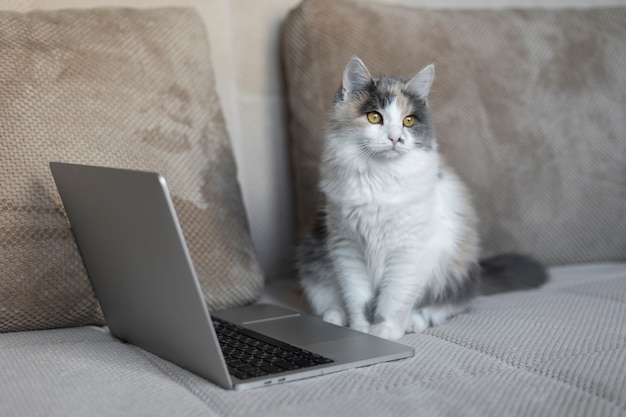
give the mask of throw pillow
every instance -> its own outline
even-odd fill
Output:
[[[214,84],[207,34],[199,16],[191,9],[95,9],[87,10],[38,11],[26,13],[0,12],[0,219],[0,331],[23,330],[104,323],[48,167],[49,161],[57,161],[157,171],[167,179],[206,300],[211,308],[223,308],[252,302],[261,293],[263,278],[251,241],[236,174],[236,166]]]

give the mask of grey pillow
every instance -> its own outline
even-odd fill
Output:
[[[360,56],[373,74],[412,76],[429,63],[436,63],[436,78],[430,96],[441,152],[471,188],[480,217],[484,256],[511,251],[532,254],[548,265],[626,259],[626,82],[626,7],[580,10],[434,10],[338,0],[306,0],[288,16],[281,40],[289,110],[289,133],[292,149],[294,179],[300,234],[312,224],[325,117],[340,82],[343,69],[352,55]]]
[[[48,162],[52,160],[163,172],[168,181],[205,297],[211,308],[223,308],[252,302],[261,293],[263,278],[250,238],[231,147],[215,88],[206,31],[198,15],[190,9],[133,10],[129,9],[93,9],[25,13],[0,12],[0,208],[0,331],[36,329],[87,324],[101,324],[103,320],[48,168]]]

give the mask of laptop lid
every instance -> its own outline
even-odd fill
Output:
[[[233,387],[200,287],[165,180],[161,175],[154,173],[51,162],[50,167],[74,234],[111,333],[120,338],[181,366],[225,388]]]

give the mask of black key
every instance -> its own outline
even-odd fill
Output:
[[[228,366],[234,368],[241,369],[239,368],[245,365],[249,365],[249,364],[243,361],[233,358],[230,358],[226,360]]]
[[[299,364],[282,360],[278,361],[273,364],[275,365],[286,370],[291,370],[298,369],[302,367]]]
[[[260,369],[267,372],[271,374],[282,372],[283,372],[286,370],[270,364],[264,364],[260,366]]]
[[[251,377],[250,375],[235,368],[233,368],[229,367],[228,369],[230,374],[240,379],[247,379]]]
[[[257,368],[258,368],[264,364],[266,362],[262,360],[255,360],[257,361],[253,361],[249,362],[249,364],[255,366]]]
[[[245,373],[254,371],[258,369],[258,367],[247,364],[242,365],[244,366],[237,367],[238,370]]]
[[[270,357],[272,357],[274,356],[270,354],[265,352],[261,352],[254,355],[254,356],[261,359],[266,359]]]
[[[241,349],[248,354],[253,355],[262,352],[262,351],[254,347],[247,345]]]
[[[319,364],[322,364],[334,362],[332,360],[316,354],[310,353],[304,356],[306,360],[307,359],[313,361]]]
[[[299,359],[293,362],[302,367],[309,367],[318,365],[318,363],[317,362],[306,359]]]
[[[257,377],[269,375],[269,373],[259,368],[260,369],[255,369],[247,372],[247,374],[253,377]]]

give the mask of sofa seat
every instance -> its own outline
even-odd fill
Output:
[[[4,364],[0,377],[0,416],[118,416],[122,415],[179,416],[262,416],[347,416],[423,415],[530,416],[544,415],[581,416],[626,416],[626,263],[598,263],[550,268],[550,281],[538,290],[476,298],[471,311],[423,333],[406,335],[400,341],[416,348],[416,356],[410,359],[367,367],[282,385],[241,392],[226,391],[189,372],[140,349],[116,340],[103,328],[90,326],[4,334],[0,341],[0,363]],[[271,281],[261,301],[269,301],[296,308],[304,308],[293,279]]]

